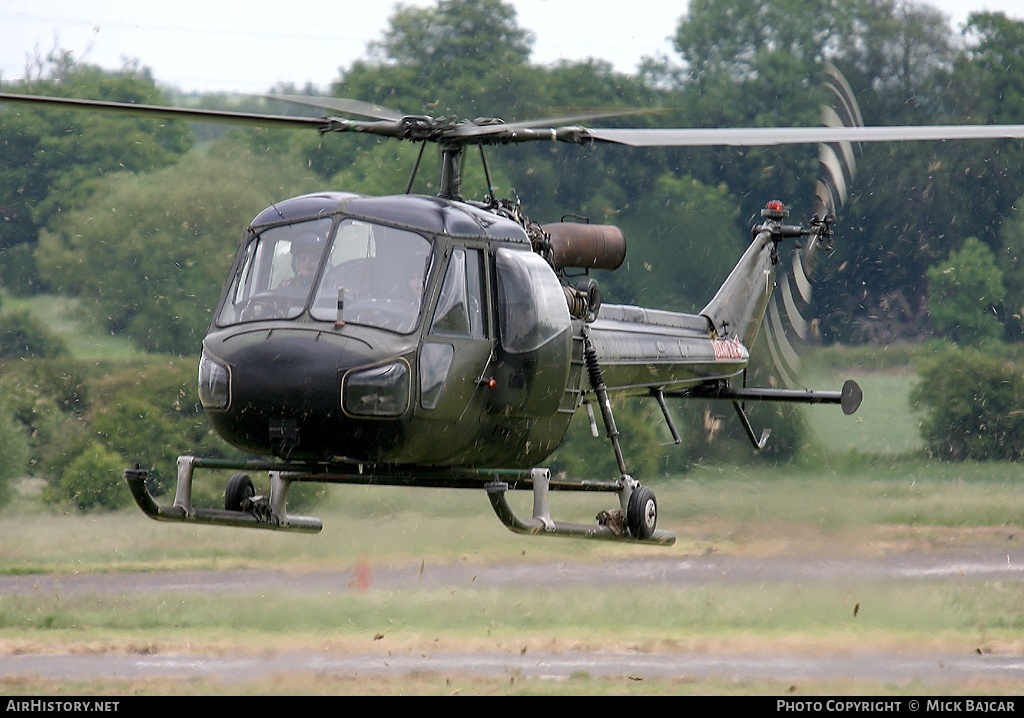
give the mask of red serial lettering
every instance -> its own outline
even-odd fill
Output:
[[[743,346],[738,340],[712,340],[712,342],[715,358],[719,360],[741,360],[745,358],[745,351]]]

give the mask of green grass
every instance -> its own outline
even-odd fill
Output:
[[[702,465],[686,475],[646,480],[658,496],[661,527],[675,531],[681,539],[674,548],[625,546],[558,538],[518,536],[507,531],[495,517],[483,491],[353,486],[327,486],[325,501],[307,512],[324,519],[323,533],[310,535],[153,522],[134,508],[118,512],[66,513],[42,508],[31,498],[23,497],[0,520],[0,571],[13,574],[37,571],[78,572],[231,566],[342,569],[367,556],[388,564],[473,560],[492,561],[558,557],[586,559],[612,555],[634,555],[736,550],[751,545],[767,534],[800,536],[809,533],[821,540],[872,541],[878,529],[909,534],[932,530],[1024,527],[1024,494],[1020,490],[1021,468],[1008,462],[941,464],[920,459],[849,456],[831,463],[773,466]],[[550,500],[553,519],[591,523],[597,512],[617,504],[614,495],[555,492]],[[531,513],[529,492],[510,492],[509,500],[522,516]],[[227,472],[198,472],[196,481],[224,485]],[[255,476],[258,491],[266,491],[266,477]]]
[[[33,315],[66,341],[73,358],[84,360],[117,360],[133,358],[141,354],[128,339],[100,331],[94,325],[78,308],[79,303],[78,299],[57,295],[38,295],[28,298],[3,296],[3,306],[10,308],[27,308]]]
[[[846,379],[856,380],[863,391],[864,398],[859,411],[848,417],[837,406],[819,405],[807,406],[805,411],[815,437],[828,451],[840,453],[853,450],[868,454],[892,455],[920,451],[924,446],[919,427],[922,415],[911,406],[909,395],[918,378],[908,365],[888,365],[886,361],[872,363],[867,361],[857,362],[848,359],[850,366],[824,366],[825,358],[816,355],[801,378],[805,386],[814,389],[839,390]]]
[[[344,639],[357,643],[380,633],[396,645],[419,642],[426,636],[447,648],[515,643],[537,647],[606,646],[645,651],[692,648],[716,643],[746,649],[762,649],[785,639],[793,646],[879,647],[944,645],[968,650],[996,641],[1019,641],[1024,638],[1020,592],[1013,585],[874,581],[852,578],[825,584],[786,583],[718,584],[636,591],[635,587],[593,586],[575,590],[534,587],[475,588],[470,584],[441,590],[415,589],[309,593],[282,588],[261,590],[245,597],[245,611],[226,610],[224,593],[174,592],[96,595],[0,596],[0,638],[27,637],[28,632],[47,639],[167,642],[168,631],[174,631],[174,640],[234,643],[237,636],[313,647]],[[621,607],[629,606],[629,620],[624,623]],[[571,593],[583,593],[583,600],[570,601]]]
[[[1018,496],[1022,472],[1020,465],[1003,462],[970,462],[947,464],[918,459],[850,455],[831,462],[808,461],[800,466],[705,467],[684,480],[689,487],[687,516],[705,516],[726,517],[732,521],[785,521],[839,529],[887,525],[955,526],[968,527],[1024,525],[1024,497]]]

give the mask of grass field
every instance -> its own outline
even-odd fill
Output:
[[[82,360],[115,360],[132,358],[142,354],[126,338],[100,332],[95,328],[91,320],[86,319],[78,312],[78,300],[58,295],[40,295],[27,298],[3,296],[3,306],[11,308],[27,308],[37,318],[46,324],[50,329],[65,339],[72,356]]]
[[[0,649],[9,652],[116,652],[225,654],[300,650],[351,653],[457,650],[593,650],[769,652],[781,648],[809,655],[866,650],[915,650],[1024,652],[1024,594],[1018,581],[912,581],[852,578],[829,583],[773,581],[644,589],[615,584],[565,588],[533,586],[376,589],[369,579],[364,590],[310,592],[281,587],[237,594],[171,591],[112,594],[0,596]],[[1024,504],[1016,465],[939,465],[909,459],[865,460],[846,466],[736,468],[705,465],[686,475],[652,482],[662,508],[660,525],[679,534],[676,546],[663,548],[515,536],[498,524],[482,492],[334,486],[314,511],[326,524],[320,535],[281,534],[153,522],[134,510],[81,515],[46,512],[24,494],[0,521],[0,570],[12,574],[50,573],[107,575],[187,569],[269,569],[347,574],[362,565],[370,575],[387,567],[487,567],[567,560],[600,563],[609,559],[699,555],[873,555],[906,549],[943,550],[958,544],[991,544],[1015,552],[1024,538]],[[784,694],[790,687],[771,681],[750,682],[645,680],[637,685],[582,675],[568,682],[490,680],[418,675],[382,686],[367,679],[295,677],[268,685],[254,680],[229,687],[202,681],[152,683],[110,679],[84,683],[0,682],[0,694],[94,694],[341,693],[448,694]],[[801,694],[902,694],[1001,693],[1003,684],[946,687],[834,681],[801,682]],[[564,520],[590,520],[609,498],[557,494],[551,510]],[[529,495],[515,495],[516,508],[528,513]]]
[[[0,522],[0,572],[13,573],[248,567],[345,569],[367,555],[383,563],[453,562],[473,557],[488,561],[567,556],[583,559],[615,555],[662,554],[666,549],[569,540],[522,537],[510,533],[499,523],[482,491],[350,486],[332,486],[321,503],[309,511],[324,518],[324,530],[320,535],[280,534],[153,522],[134,508],[116,512],[68,513],[40,507],[27,486]],[[894,542],[926,540],[930,533],[1000,529],[1009,532],[1024,525],[1024,497],[1021,467],[1007,463],[940,464],[918,459],[855,457],[843,463],[769,466],[706,465],[684,475],[647,481],[659,497],[660,525],[681,537],[672,552],[785,550],[787,531],[793,547],[877,541],[882,534]],[[556,519],[592,523],[595,513],[616,503],[612,495],[556,493],[551,498],[552,514]],[[509,500],[521,514],[530,514],[530,493],[512,492]],[[202,472],[196,480],[224,484],[228,473]]]

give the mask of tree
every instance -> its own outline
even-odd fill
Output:
[[[980,122],[1012,122],[1020,117],[1024,109],[1024,64],[1019,52],[1020,45],[1024,40],[1024,22],[1011,19],[1002,13],[972,13],[964,30],[968,42],[965,51],[958,59],[956,70],[964,76],[964,81],[958,88],[963,91],[962,102],[970,120]]]
[[[941,335],[966,345],[972,345],[988,340],[1002,338],[1003,326],[997,313],[997,307],[1003,302],[1005,295],[1001,269],[997,265],[992,251],[976,237],[966,239],[961,251],[951,252],[947,261],[928,270],[928,290],[929,312],[933,325]]]
[[[66,212],[86,201],[101,184],[104,176],[112,172],[143,171],[164,166],[178,159],[191,145],[187,123],[101,113],[4,106],[0,113],[0,218],[0,250],[5,258],[0,264],[0,281],[10,290],[24,293],[40,288],[31,257],[40,229],[61,213]],[[54,52],[40,65],[39,78],[3,89],[18,92],[123,102],[159,104],[161,96],[148,70],[130,64],[113,74],[94,66],[76,63],[68,53]]]
[[[708,187],[691,177],[676,178],[672,173],[664,173],[649,194],[627,206],[617,219],[629,241],[627,265],[614,272],[614,283],[625,283],[630,299],[643,305],[681,311],[697,311],[709,301],[746,247],[743,241],[749,234],[740,227],[735,200],[724,186]]]
[[[959,121],[969,124],[1017,124],[1024,115],[1024,63],[1019,50],[1024,40],[1024,22],[1010,19],[1001,13],[975,13],[970,16],[964,31],[966,46],[957,59],[951,85],[952,102]],[[976,141],[969,143],[954,143],[944,155],[954,182],[946,202],[955,206],[957,221],[951,226],[965,235],[976,235],[996,251],[999,246],[998,227],[1024,192],[1024,150],[1017,141]]]
[[[1024,189],[1024,153],[1017,142],[975,140],[943,143],[884,143],[865,148],[859,167],[857,198],[846,215],[857,231],[857,242],[839,242],[837,261],[848,268],[828,290],[829,295],[846,299],[835,315],[878,315],[891,298],[911,306],[918,317],[927,291],[926,272],[944,259],[951,242],[966,236],[976,236],[1000,254],[998,227]],[[864,77],[872,82],[858,94],[868,124],[1017,123],[1024,95],[1016,49],[1024,39],[1024,24],[991,14],[972,15],[963,42],[953,42],[943,20],[923,9],[908,18],[921,17],[921,22],[905,26],[898,37],[913,45],[900,52],[887,51],[890,62],[868,64]],[[904,328],[904,337],[923,334],[924,325]],[[906,57],[906,69],[892,61]],[[867,41],[878,44],[878,39],[868,36]]]
[[[823,55],[822,41],[832,26],[828,1],[799,2],[743,0],[692,0],[688,13],[679,20],[673,44],[687,70],[682,89],[688,115],[683,124],[698,127],[757,127],[818,124],[822,99],[817,80]],[[772,186],[775,196],[791,204],[810,195],[815,156],[805,148],[727,148],[691,150],[685,164],[687,171],[709,186],[724,183],[744,204],[740,214],[750,216],[770,198],[763,197],[763,187]]]
[[[966,103],[956,100],[969,75],[958,67],[960,49],[945,18],[927,3],[890,0],[694,0],[678,27],[674,43],[687,72],[674,74],[690,98],[687,105],[694,126],[751,126],[817,124],[819,97],[813,93],[817,66],[825,60],[836,64],[849,79],[868,125],[960,123]],[[858,175],[851,199],[840,218],[836,255],[815,279],[821,284],[815,306],[825,337],[835,338],[850,320],[876,314],[887,301],[909,306],[911,318],[919,318],[926,288],[925,271],[944,256],[950,237],[977,235],[993,246],[991,228],[1005,212],[1007,189],[1017,198],[1016,182],[1024,173],[999,173],[1011,148],[1003,145],[1001,156],[977,154],[989,145],[963,141],[944,146],[940,155],[933,143],[880,143],[865,146],[858,158]],[[764,202],[762,187],[771,186],[801,217],[816,172],[811,151],[769,149],[696,152],[687,170],[706,184],[725,183],[744,205],[744,217]],[[1018,46],[1008,28],[999,29],[1008,51]],[[979,83],[989,102],[998,103],[998,96]],[[978,46],[978,51],[989,55],[990,45]],[[924,325],[905,328],[920,332]]]
[[[5,403],[0,400],[0,507],[7,504],[11,496],[10,481],[21,477],[27,467],[30,453],[29,440],[23,426],[11,416]]]
[[[61,336],[51,333],[45,325],[37,319],[27,309],[0,311],[0,359],[38,357],[54,357],[67,356],[69,352],[65,340]]]
[[[191,154],[176,165],[148,175],[123,174],[109,178],[102,193],[81,208],[63,214],[41,238],[37,256],[42,276],[59,291],[82,297],[95,320],[110,331],[126,334],[145,350],[183,354],[196,353],[215,306],[240,235],[250,220],[271,202],[316,188],[296,157],[260,156],[244,145],[227,138],[205,152]]]
[[[446,78],[452,76],[451,67],[455,64],[497,68],[525,63],[529,57],[532,35],[518,26],[514,6],[501,0],[439,0],[434,8],[420,8],[412,6],[399,6],[393,15],[383,40],[371,46],[401,65],[422,68],[429,78]]]
[[[333,93],[381,102],[408,113],[429,107],[432,115],[454,113],[462,117],[514,111],[522,97],[530,97],[529,86],[525,81],[532,39],[531,34],[518,26],[514,6],[502,0],[439,0],[434,7],[398,6],[382,39],[370,45],[372,61],[355,63],[332,88]]]
[[[1014,207],[1001,225],[999,235],[1001,248],[997,256],[997,263],[1002,270],[1006,294],[1005,321],[1011,338],[1019,339],[1024,333],[1024,197],[1013,205]]]

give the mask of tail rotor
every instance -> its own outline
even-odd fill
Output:
[[[779,378],[787,388],[797,388],[800,365],[799,346],[811,336],[810,309],[814,268],[820,251],[831,251],[831,225],[845,204],[856,173],[856,149],[850,141],[819,143],[819,176],[815,183],[812,224],[818,226],[819,232],[793,252],[791,261],[780,275],[778,289],[772,295],[766,315],[766,342]],[[825,68],[825,85],[829,94],[829,102],[822,107],[823,125],[827,127],[864,127],[863,119],[851,88],[841,73],[831,64]]]

